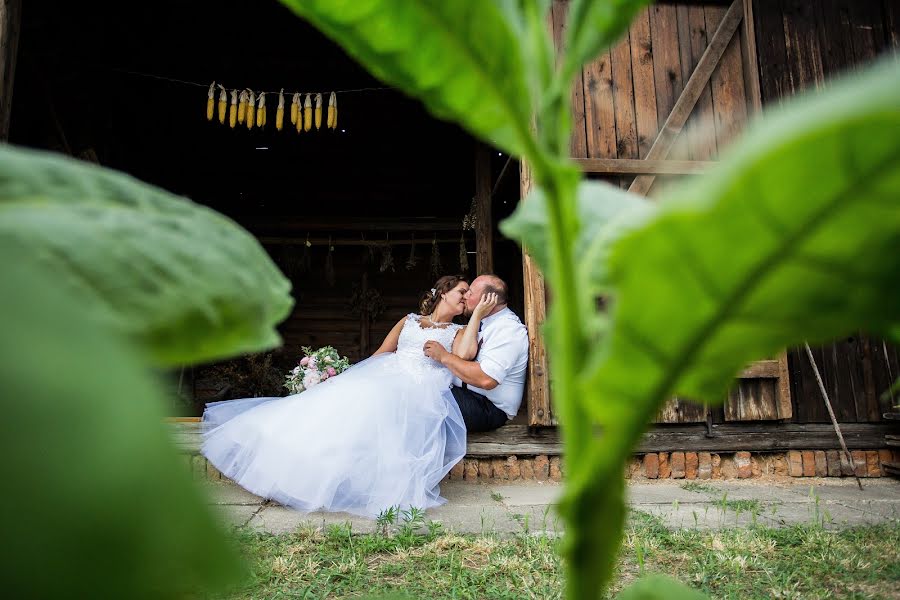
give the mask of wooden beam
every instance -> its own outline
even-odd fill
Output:
[[[523,246],[523,276],[525,324],[529,335],[529,357],[526,387],[526,398],[530,425],[548,426],[553,424],[550,406],[550,391],[546,350],[540,330],[546,316],[546,297],[544,277],[528,253],[527,248]],[[525,201],[532,187],[531,170],[523,160],[520,164],[520,181],[521,201]]]
[[[476,142],[475,157],[475,187],[476,221],[475,227],[476,239],[476,275],[493,273],[493,246],[492,193],[491,148],[482,143]]]
[[[584,173],[607,174],[672,174],[677,175],[702,173],[716,166],[716,161],[663,160],[629,159],[573,159]]]
[[[741,40],[742,52],[743,73],[748,104],[751,114],[760,112],[762,108],[759,74],[759,66],[756,46],[755,27],[753,12],[753,0],[743,0],[743,24]]]
[[[21,27],[21,0],[0,0],[0,141],[8,141],[9,134],[11,110],[13,94],[15,70],[17,60],[18,44]]]
[[[780,374],[780,366],[778,360],[762,360],[753,362],[740,373],[739,378],[753,379],[754,378],[778,378]]]
[[[778,371],[777,396],[776,405],[779,419],[787,419],[793,417],[790,382],[790,375],[788,365],[788,355],[786,350],[777,357]]]
[[[743,18],[743,0],[734,0],[720,24],[668,117],[645,158],[649,160],[660,160],[667,156],[676,138],[682,129]],[[634,180],[629,188],[629,192],[646,195],[654,180],[654,175],[640,175]]]

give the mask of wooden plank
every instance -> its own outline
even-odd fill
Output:
[[[816,5],[802,0],[783,0],[783,18],[787,61],[792,79],[792,85],[794,92],[806,89],[818,89],[822,87],[824,80],[824,70],[817,32]]]
[[[780,419],[790,419],[793,415],[793,407],[791,391],[788,353],[786,351],[781,353],[778,357],[777,408],[777,417]]]
[[[573,124],[573,130],[570,140],[570,155],[574,157],[587,157],[586,111],[582,72],[578,71],[574,78],[571,91],[571,100]],[[555,46],[558,50],[557,56],[563,55],[566,50],[563,46],[567,24],[568,1],[554,0],[551,7],[551,16],[552,33]]]
[[[747,100],[747,105],[751,113],[757,113],[761,111],[761,95],[759,79],[758,60],[756,45],[755,23],[753,15],[753,0],[743,0],[744,15],[740,37],[741,45],[742,69]]]
[[[690,155],[696,160],[709,160],[717,157],[717,152],[711,87],[708,82],[703,88],[694,108],[686,122],[687,140]],[[682,61],[685,82],[689,80],[706,50],[708,43],[705,15],[702,5],[686,6],[679,16],[680,21],[686,18],[687,24],[681,26],[679,36],[687,28],[687,46],[683,52],[687,52]]]
[[[626,33],[623,37],[610,51],[610,57],[615,115],[616,149],[616,154],[619,159],[640,159],[637,141],[637,133],[634,110],[634,91],[631,64],[630,34]],[[624,178],[620,180],[620,184],[624,189],[628,180]]]
[[[614,90],[610,52],[606,51],[593,61],[585,65],[583,72],[584,82],[585,124],[587,135],[587,157],[614,160],[617,156],[615,95]]]
[[[854,64],[860,66],[870,62],[875,58],[884,44],[883,30],[880,23],[876,23],[876,19],[871,9],[875,5],[870,1],[848,1],[848,5]]]
[[[895,0],[883,0],[883,21],[886,44],[895,50],[900,48],[900,7]]]
[[[763,104],[780,101],[783,97],[790,95],[792,91],[788,73],[784,34],[783,20],[779,2],[770,0],[757,6],[759,10],[754,11],[757,47],[757,51],[759,59],[760,82]]]
[[[745,379],[739,381],[729,392],[724,405],[724,418],[726,422],[747,421],[774,420],[778,418],[776,383],[773,379]]]
[[[842,19],[849,24],[849,20],[846,16],[846,11],[841,4],[842,0],[822,0],[816,3],[816,25],[818,41],[822,60],[822,68],[825,79],[824,83],[827,88],[829,78],[833,77],[848,65],[848,53],[853,54],[849,37],[849,31],[845,34]]]
[[[21,29],[21,0],[0,0],[0,141],[8,141],[15,74],[20,33]]]
[[[677,175],[700,174],[714,167],[716,163],[711,161],[663,160],[631,159],[603,159],[592,158],[588,159],[575,159],[575,163],[586,173],[607,174],[666,174]]]
[[[699,404],[683,399],[676,397],[666,402],[654,419],[654,423],[664,423],[668,424],[705,422],[708,409],[705,405]]]
[[[656,427],[645,433],[635,452],[701,451],[718,452],[751,451],[783,451],[791,449],[835,449],[839,446],[833,427],[827,424],[757,423],[713,425],[709,436],[706,425],[677,425]],[[467,455],[476,456],[531,455],[561,455],[563,450],[558,428],[530,428],[524,425],[509,424],[495,431],[469,434],[467,441]],[[842,426],[842,432],[850,449],[880,449],[886,446],[885,437],[896,427],[891,424],[847,424]],[[166,423],[171,438],[181,452],[198,453],[202,442],[200,422],[183,421]]]
[[[716,133],[717,145],[720,150],[735,137],[747,119],[747,102],[744,87],[744,80],[742,72],[741,47],[739,33],[735,32],[711,76],[710,81],[713,103],[713,110]],[[717,27],[724,20],[726,13],[723,7],[706,6],[705,13],[708,31]],[[740,9],[743,14],[742,0],[735,0],[735,5],[741,4]]]
[[[772,359],[768,360],[755,361],[746,367],[738,377],[748,379],[759,378],[778,378],[780,374],[780,364],[778,360]]]
[[[552,419],[550,401],[550,389],[547,365],[547,356],[543,338],[539,333],[546,316],[546,295],[544,277],[527,251],[523,246],[524,321],[529,334],[529,349],[528,378],[526,384],[526,400],[528,407],[529,426],[552,426]],[[520,164],[520,175],[521,201],[525,201],[532,187],[531,170],[523,160]]]
[[[649,8],[650,24],[652,35],[652,60],[657,116],[657,127],[662,128],[683,90],[684,82],[679,49],[679,32],[676,6],[669,4],[654,4]]]
[[[663,128],[646,157],[650,159],[664,159],[691,112],[697,100],[732,38],[743,16],[740,0],[736,0],[729,9],[691,76]],[[637,176],[628,191],[644,195],[648,192],[653,181],[653,175]]]
[[[630,28],[631,57],[634,91],[634,110],[639,154],[640,158],[649,158],[648,154],[658,132],[656,92],[654,82],[654,68],[653,43],[651,33],[648,8],[640,12],[633,21]]]
[[[476,274],[494,273],[493,250],[492,191],[491,149],[482,143],[476,143],[475,158],[475,192],[476,214],[475,234],[476,242]]]

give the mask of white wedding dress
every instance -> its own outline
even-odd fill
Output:
[[[423,354],[423,345],[433,339],[449,350],[460,325],[443,328],[423,328],[418,315],[410,314],[403,325],[396,352],[371,357],[349,368],[345,372],[299,394],[278,398],[255,398],[209,403],[203,416],[205,438],[201,451],[222,473],[251,492],[304,512],[317,510],[344,511],[372,518],[391,506],[429,508],[446,502],[439,494],[439,482],[465,454],[466,433],[462,415],[450,391],[452,376],[448,370]]]

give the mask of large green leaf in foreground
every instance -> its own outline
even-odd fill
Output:
[[[281,341],[274,328],[291,309],[290,285],[255,239],[238,225],[216,212],[114,171],[51,154],[0,145],[0,240],[14,244],[55,275],[69,300],[81,304],[91,315],[138,342],[158,365],[184,364],[214,359],[273,347]]]
[[[530,138],[528,127],[533,109],[518,38],[521,18],[512,20],[518,9],[513,3],[491,0],[281,0],[289,7],[339,44],[378,78],[421,100],[437,117],[455,121],[475,134],[516,155],[521,155]]]
[[[643,415],[674,393],[709,402],[721,401],[733,377],[745,364],[796,343],[829,339],[859,329],[896,336],[900,319],[900,127],[900,62],[892,59],[861,76],[838,83],[828,94],[797,100],[756,125],[715,171],[687,186],[662,205],[658,218],[619,241],[612,250],[610,272],[616,295],[610,337],[586,385],[598,400],[590,408],[599,421],[608,423],[627,406],[641,405]]]
[[[38,262],[0,238],[4,266],[0,284],[0,442],[2,493],[0,497],[0,578],[6,598],[183,598],[220,587],[240,574],[240,566],[214,522],[198,490],[191,485],[187,469],[173,450],[162,422],[164,397],[141,364],[142,357],[130,344],[83,317],[84,307],[66,295],[65,288],[46,274]]]

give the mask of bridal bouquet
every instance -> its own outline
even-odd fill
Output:
[[[304,355],[297,366],[288,372],[284,385],[292,394],[299,393],[343,372],[350,366],[348,359],[340,356],[332,346],[327,346],[314,350],[310,347],[304,346],[302,350]]]

